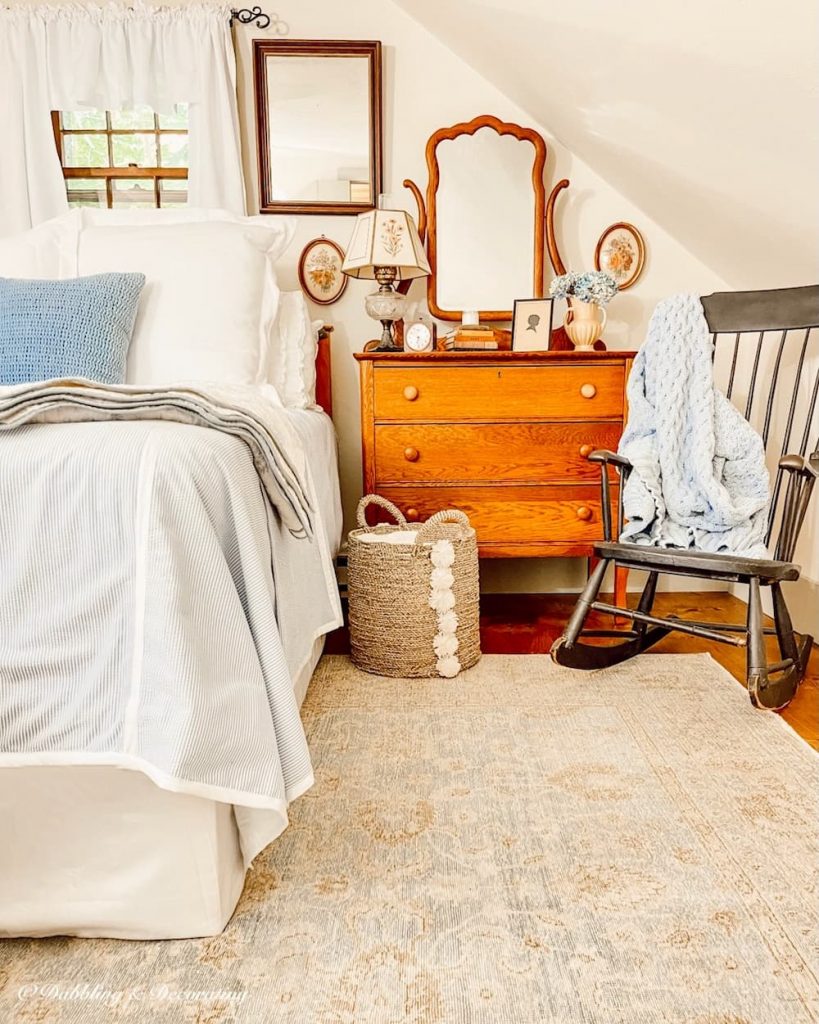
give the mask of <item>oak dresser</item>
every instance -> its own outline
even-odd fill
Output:
[[[411,521],[425,518],[444,507],[458,507],[468,514],[476,530],[481,557],[590,556],[593,542],[602,538],[599,467],[587,459],[595,448],[617,448],[626,415],[625,385],[634,352],[583,353],[552,351],[546,353],[478,352],[407,354],[367,352],[355,354],[360,366],[364,493],[376,492],[392,500]]]

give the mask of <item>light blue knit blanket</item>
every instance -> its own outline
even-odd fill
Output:
[[[764,557],[769,497],[769,481],[762,439],[713,383],[713,343],[699,298],[680,294],[659,303],[651,317],[646,340],[636,356],[628,384],[629,419],[618,449],[634,466],[624,491],[625,528],[620,539],[640,544]]]

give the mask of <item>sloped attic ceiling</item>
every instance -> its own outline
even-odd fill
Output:
[[[819,279],[819,9],[816,0],[690,0],[675,4],[646,0],[561,0],[394,0],[533,117],[540,124],[735,288],[811,283]]]

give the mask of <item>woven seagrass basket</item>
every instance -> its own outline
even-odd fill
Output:
[[[348,539],[348,585],[351,656],[356,667],[378,675],[401,677],[452,677],[476,663],[480,657],[479,616],[479,573],[476,535],[465,514],[457,510],[440,511],[421,525],[409,524],[396,506],[377,495],[368,495],[360,502],[357,515],[358,529],[351,532]],[[397,525],[367,526],[365,514],[369,504],[377,504],[393,515]]]

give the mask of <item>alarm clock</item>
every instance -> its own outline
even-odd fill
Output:
[[[434,323],[428,315],[420,315],[404,323],[404,347],[406,351],[420,353],[433,351],[435,347],[436,335],[436,328]]]

